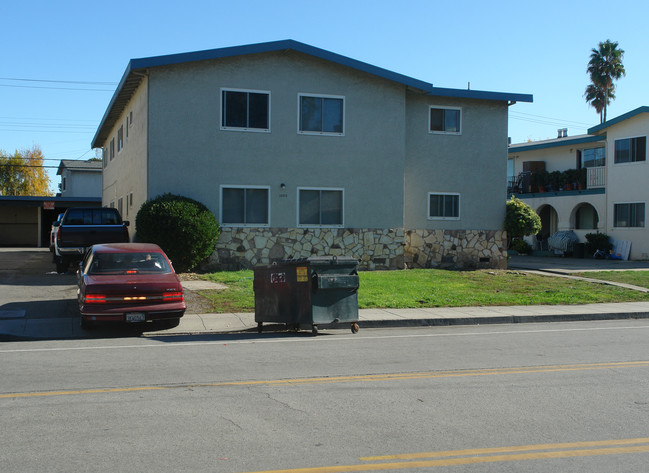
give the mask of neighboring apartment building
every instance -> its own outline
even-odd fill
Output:
[[[646,224],[646,208],[649,197],[649,165],[647,161],[647,137],[649,133],[649,107],[643,106],[597,126],[590,128],[587,135],[568,137],[563,129],[559,131],[559,137],[552,140],[517,144],[509,146],[509,158],[510,192],[532,206],[541,217],[543,227],[539,235],[541,242],[556,231],[573,230],[583,243],[586,233],[599,232],[606,233],[615,240],[631,242],[630,259],[649,259],[649,234]],[[565,171],[569,169],[585,169],[583,189],[567,189],[569,183],[564,179],[542,193],[534,183],[539,181],[539,176],[558,175],[557,171]]]
[[[506,196],[504,185],[508,106],[518,101],[532,102],[532,95],[438,88],[431,84],[291,40],[131,60],[94,137],[91,147],[103,149],[103,205],[114,205],[133,218],[144,201],[166,192],[183,195],[204,203],[216,215],[222,230],[212,264],[223,267],[251,266],[280,259],[325,255],[349,255],[361,260],[361,268],[448,267],[506,267],[505,236],[502,231]]]
[[[59,185],[60,197],[68,198],[73,197],[102,197],[102,162],[95,160],[82,161],[76,160],[61,160],[56,174],[61,176],[61,181]]]

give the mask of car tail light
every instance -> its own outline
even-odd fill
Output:
[[[107,301],[107,296],[103,294],[86,294],[85,297],[85,303],[90,304],[105,304]]]
[[[163,293],[162,298],[163,302],[167,302],[182,301],[184,300],[184,297],[183,292],[170,292],[168,293]]]

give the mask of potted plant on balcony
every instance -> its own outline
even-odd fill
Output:
[[[565,183],[565,189],[569,191],[570,191],[576,188],[577,184],[577,175],[578,171],[575,169],[569,169],[563,172]]]
[[[587,173],[587,168],[583,167],[577,170],[577,185],[579,190],[583,190],[586,189]]]
[[[562,174],[561,171],[554,171],[549,173],[549,182],[551,190],[551,191],[556,192],[560,190],[561,190],[563,182]]]
[[[538,171],[532,173],[530,178],[531,180],[531,185],[534,192],[538,192],[542,193],[546,192],[546,187],[548,183],[548,171]]]

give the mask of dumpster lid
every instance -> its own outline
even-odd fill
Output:
[[[333,264],[342,263],[346,264],[351,263],[358,263],[357,259],[350,256],[313,256],[306,259],[309,263],[324,264]]]

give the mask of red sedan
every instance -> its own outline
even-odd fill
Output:
[[[138,324],[155,321],[159,321],[168,328],[177,326],[186,309],[182,285],[169,260],[161,248],[155,244],[133,243],[93,245],[80,265],[78,273],[78,300],[82,328],[88,328],[96,322],[118,322]]]

